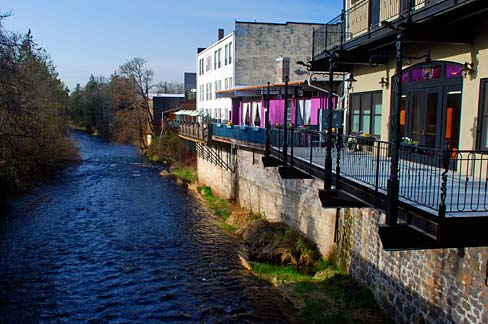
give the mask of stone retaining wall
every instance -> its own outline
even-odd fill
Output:
[[[324,257],[337,250],[338,263],[357,280],[370,288],[384,311],[399,323],[488,323],[488,288],[485,283],[487,275],[488,248],[475,248],[389,252],[383,250],[378,233],[378,224],[384,223],[385,214],[372,208],[354,209],[341,209],[338,227],[338,243],[333,242],[336,222],[336,209],[322,209],[318,195],[318,190],[323,187],[323,182],[317,179],[305,180],[282,180],[276,168],[264,168],[261,159],[262,155],[249,151],[237,150],[236,174],[224,170],[213,164],[198,158],[198,178],[223,197],[235,197],[241,206],[264,215],[269,221],[280,221],[299,229],[310,239],[316,243]]]
[[[488,255],[488,248],[472,248],[404,251],[389,252],[383,250],[378,233],[378,224],[385,222],[385,214],[370,208],[361,209],[345,209],[340,212],[338,258],[353,277],[370,288],[383,309],[399,323],[488,323],[488,288],[485,284]]]

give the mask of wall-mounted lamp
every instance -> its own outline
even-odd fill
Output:
[[[357,81],[354,77],[353,73],[351,72],[349,75],[348,79],[345,80],[346,83],[347,81],[347,88],[348,90],[352,89],[352,86],[353,82],[357,82]]]
[[[383,89],[384,88],[386,87],[387,89],[389,85],[388,78],[384,77],[383,76],[379,82],[379,83]]]
[[[468,74],[472,74],[474,71],[473,67],[473,63],[471,63],[465,62],[463,67],[461,71],[462,71],[464,78],[466,78]]]

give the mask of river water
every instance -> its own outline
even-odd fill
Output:
[[[211,221],[194,198],[186,193],[184,188],[159,175],[160,167],[147,163],[132,146],[111,144],[100,139],[76,132],[72,135],[79,145],[82,159],[80,164],[67,170],[47,183],[39,185],[23,197],[15,199],[7,211],[2,211],[0,219],[0,323],[160,323],[289,323],[291,308],[268,284],[257,279],[241,266],[238,256],[236,242],[224,233]]]

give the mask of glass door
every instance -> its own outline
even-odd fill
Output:
[[[440,135],[442,127],[440,127],[441,123],[441,95],[438,89],[423,89],[425,90],[412,91],[410,103],[410,123],[409,128],[410,138],[413,143],[428,147],[437,148],[441,148],[441,137]]]
[[[449,87],[445,93],[445,105],[444,109],[445,113],[445,122],[444,139],[448,142],[448,146],[453,150],[457,150],[459,147],[460,127],[462,94],[461,88],[455,87]]]

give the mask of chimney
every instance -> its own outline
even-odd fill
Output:
[[[283,83],[285,79],[285,76],[289,76],[290,68],[290,59],[281,56],[276,59],[276,82],[279,83]]]
[[[218,29],[218,41],[219,41],[224,38],[224,29]]]

